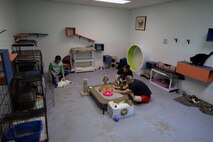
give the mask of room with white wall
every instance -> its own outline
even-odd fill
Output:
[[[69,50],[74,47],[80,47],[90,45],[93,43],[75,37],[71,38],[65,36],[65,27],[75,27],[77,33],[81,34],[90,38],[95,39],[97,43],[105,43],[105,51],[96,53],[97,60],[96,63],[97,66],[102,65],[102,55],[106,54],[115,55],[119,58],[126,57],[126,53],[130,44],[136,44],[141,47],[148,60],[159,61],[174,65],[179,61],[185,60],[189,62],[189,57],[199,53],[210,53],[213,49],[213,43],[205,41],[208,29],[208,28],[212,28],[213,22],[212,9],[213,1],[209,0],[202,1],[200,0],[182,0],[130,10],[118,9],[63,3],[52,2],[36,0],[37,1],[29,0],[1,0],[0,11],[0,19],[5,19],[0,21],[0,30],[4,29],[8,30],[0,35],[0,49],[6,48],[11,50],[11,45],[13,42],[13,34],[21,32],[29,32],[46,33],[49,35],[36,39],[38,43],[38,49],[42,50],[45,69],[46,72],[47,70],[49,62],[58,54],[62,56],[69,54]],[[182,84],[181,89],[192,95],[195,95],[213,104],[213,97],[211,92],[213,89],[213,83],[205,83],[186,77],[186,79]],[[139,31],[135,30],[135,20],[136,16],[147,16],[146,31]],[[190,44],[187,44],[186,39],[190,39]],[[174,42],[174,38],[178,38],[178,42]],[[210,65],[213,62],[208,61]]]
[[[178,1],[170,2],[163,4],[146,7],[141,8],[132,10],[131,16],[130,33],[131,40],[130,43],[138,44],[149,56],[150,60],[158,61],[174,65],[179,61],[189,61],[191,57],[199,53],[203,53],[208,54],[213,50],[213,42],[206,42],[206,36],[209,28],[213,28],[213,17],[211,13],[213,13],[212,4],[213,6],[213,1],[209,0],[180,0]],[[191,95],[195,95],[204,100],[213,103],[213,96],[211,91],[213,90],[213,83],[205,83],[186,77],[186,80],[182,84],[181,89],[185,91]],[[139,31],[135,30],[135,20],[136,16],[147,16],[146,29],[145,31]],[[190,39],[190,44],[187,43],[186,39]],[[177,44],[174,39],[174,38],[178,39]],[[212,66],[212,61],[208,61]],[[168,41],[165,43],[164,41]]]
[[[13,36],[17,31],[17,14],[16,16],[17,9],[16,4],[16,0],[0,0],[0,32],[4,30],[7,30],[4,32],[0,33],[0,49],[9,49],[11,52],[11,46],[14,41]]]
[[[103,66],[102,55],[111,55],[117,56],[118,59],[126,57],[126,52],[129,45],[129,24],[130,14],[129,10],[110,8],[98,7],[66,3],[42,1],[23,0],[19,0],[17,7],[18,7],[18,19],[19,32],[29,32],[46,33],[50,35],[36,39],[38,43],[38,48],[43,52],[44,68],[46,72],[50,61],[54,59],[55,55],[60,55],[63,57],[69,54],[70,49],[76,47],[83,47],[88,46],[94,44],[82,38],[80,39],[77,37],[66,37],[65,32],[65,27],[75,27],[77,33],[87,37],[93,39],[98,43],[105,43],[105,50],[102,52],[96,52],[96,66]]]

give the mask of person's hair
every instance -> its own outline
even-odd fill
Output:
[[[131,75],[127,75],[125,79],[126,79],[126,81],[131,83],[132,81],[133,83],[133,77]]]
[[[130,68],[130,66],[128,64],[123,67],[126,68],[128,71]]]
[[[58,56],[55,56],[55,60],[61,60],[61,56],[60,55],[56,55]]]

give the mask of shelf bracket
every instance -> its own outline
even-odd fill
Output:
[[[1,30],[0,33],[1,34],[6,31],[5,29],[3,30]]]

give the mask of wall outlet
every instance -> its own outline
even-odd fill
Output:
[[[163,44],[167,45],[168,43],[168,39],[163,39]]]

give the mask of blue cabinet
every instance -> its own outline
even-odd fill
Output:
[[[9,84],[11,81],[13,77],[12,65],[11,64],[9,53],[7,49],[0,49],[0,58],[1,56],[0,65],[0,82],[1,86],[3,84]]]

